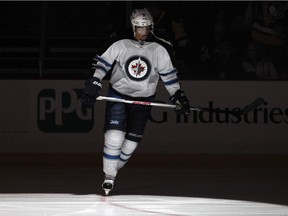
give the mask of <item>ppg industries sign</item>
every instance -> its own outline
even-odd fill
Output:
[[[79,97],[81,93],[81,89],[67,89],[63,90],[55,89],[45,89],[40,91],[37,97],[37,120],[39,129],[44,132],[87,132],[93,128],[94,121],[93,120],[94,114],[92,108],[88,108],[82,107],[82,105],[79,101]]]

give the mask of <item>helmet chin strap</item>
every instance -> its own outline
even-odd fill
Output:
[[[160,40],[165,43],[171,46],[173,46],[173,44],[171,42],[164,39],[156,36],[153,31],[150,31],[150,32],[153,36],[159,40]]]

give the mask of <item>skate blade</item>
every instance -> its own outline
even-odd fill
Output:
[[[105,195],[108,196],[111,190],[109,189],[104,189]]]

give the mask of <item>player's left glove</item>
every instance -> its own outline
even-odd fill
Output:
[[[183,114],[188,116],[190,113],[190,107],[189,102],[184,92],[185,91],[179,90],[178,89],[174,95],[170,97],[170,101],[174,104],[176,105],[175,111],[177,115],[178,114],[183,115]]]
[[[102,86],[101,81],[97,78],[95,77],[93,77],[85,81],[85,87],[82,93],[80,100],[85,106],[92,107],[96,101],[96,99],[99,95],[100,90],[101,92]]]

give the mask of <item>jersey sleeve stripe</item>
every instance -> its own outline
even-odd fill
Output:
[[[177,69],[175,67],[173,70],[167,73],[159,73],[160,76],[167,76],[172,74],[177,73]]]
[[[93,60],[99,61],[100,62],[106,66],[107,67],[111,68],[112,66],[113,65],[109,63],[102,58],[100,56],[96,55]]]
[[[98,65],[97,64],[94,68],[99,70],[105,73],[106,74],[107,73],[107,69],[105,67]]]
[[[175,83],[179,82],[179,78],[178,78],[164,82],[164,85],[171,85]]]

